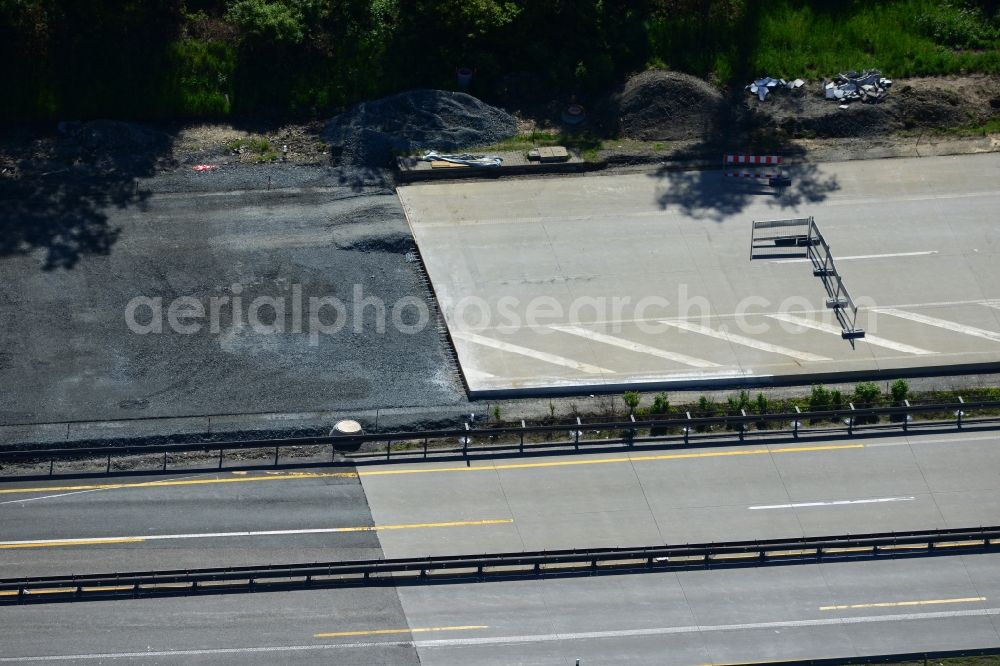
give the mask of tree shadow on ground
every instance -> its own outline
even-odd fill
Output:
[[[119,230],[109,224],[107,209],[111,207],[122,209],[132,206],[144,207],[148,194],[139,188],[137,179],[152,176],[159,164],[170,157],[171,140],[168,135],[134,125],[99,121],[77,125],[43,139],[33,139],[16,152],[19,159],[0,180],[0,257],[26,255],[44,249],[43,269],[73,269],[85,255],[108,255],[119,237]]]
[[[783,166],[783,171],[791,181],[786,187],[770,187],[767,179],[727,177],[722,169],[684,171],[662,168],[652,175],[659,180],[657,203],[663,210],[674,209],[696,219],[710,219],[721,222],[727,218],[742,213],[749,205],[763,200],[769,208],[788,209],[824,201],[830,193],[841,189],[836,177],[824,175],[815,164],[800,163]],[[717,146],[705,146],[695,151],[702,155],[717,154],[721,166],[723,149]],[[774,150],[786,159],[799,157],[802,150]],[[708,148],[715,148],[718,152],[710,153]]]

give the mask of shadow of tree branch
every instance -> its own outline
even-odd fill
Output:
[[[709,219],[721,222],[727,218],[741,213],[752,203],[763,200],[771,207],[786,209],[821,202],[831,193],[841,189],[836,177],[823,175],[815,164],[801,164],[784,168],[784,173],[790,177],[790,185],[783,187],[771,187],[765,179],[725,177],[723,170],[683,171],[661,169],[651,176],[659,179],[657,202],[663,210],[674,209],[696,219]]]
[[[110,206],[121,209],[133,206],[144,207],[149,195],[138,188],[136,179],[153,175],[157,165],[170,151],[170,138],[160,133],[146,133],[146,143],[140,146],[125,144],[111,148],[101,143],[106,137],[59,137],[51,154],[42,159],[29,155],[18,163],[18,178],[0,178],[0,256],[26,255],[44,249],[43,269],[73,269],[85,255],[108,255],[119,238],[119,230],[110,225],[106,211]],[[117,124],[107,123],[99,128],[105,135],[123,131]]]

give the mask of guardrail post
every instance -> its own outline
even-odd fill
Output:
[[[331,463],[335,462],[336,456],[336,446],[335,442],[331,441]]]
[[[854,418],[853,413],[848,419],[848,428],[849,436],[853,436],[853,431],[855,420],[855,416]],[[849,407],[852,412],[856,409],[853,403],[849,403]]]
[[[49,476],[52,476],[53,474],[54,462],[54,458],[50,458]]]
[[[163,456],[162,471],[166,471],[167,463],[167,453],[166,450],[163,454]]]
[[[469,435],[465,435],[462,439],[463,447],[463,458],[467,458],[467,452],[468,446],[470,439]],[[465,422],[464,426],[466,431],[470,431],[470,427],[468,422]]]
[[[521,423],[521,427],[522,429],[520,433],[520,442],[519,453],[522,454],[524,453],[524,430],[526,427],[526,423],[522,418]]]
[[[961,410],[961,405],[964,405],[964,399],[960,396],[958,396],[958,400],[960,405],[959,409],[955,413],[957,420],[957,429],[961,430],[963,426],[963,419],[964,413],[962,409]]]
[[[631,428],[628,432],[628,440],[627,444],[630,448],[634,446],[634,440],[637,433],[635,428]],[[630,414],[630,420],[633,424],[636,422],[634,414]]]
[[[908,423],[910,416],[908,413],[904,413],[902,421],[902,428],[905,434],[908,430]],[[910,407],[909,399],[904,399],[904,404],[906,408]]]
[[[739,432],[738,436],[740,441],[743,442],[745,437],[745,426],[746,426],[745,422],[740,422]],[[741,413],[743,417],[747,416],[746,410],[741,408]]]
[[[574,432],[574,444],[575,450],[579,451],[579,439],[581,431],[580,428],[582,426],[580,417],[576,417],[576,421],[578,428]]]
[[[274,458],[274,466],[278,466],[279,456],[279,446],[275,445]]]
[[[689,444],[689,437],[691,429],[690,425],[688,425],[683,428],[684,436],[684,444],[687,445]],[[690,423],[692,417],[689,411],[685,412],[686,418]]]
[[[390,460],[391,454],[391,442],[392,442],[391,438],[387,439],[386,446],[386,461]]]
[[[107,457],[106,475],[110,473],[111,463],[111,453],[109,453]]]
[[[221,446],[219,449],[219,453],[218,468],[221,469],[223,464],[223,449]]]
[[[798,440],[799,434],[800,421],[798,419],[801,412],[800,408],[797,406],[795,406],[796,416],[795,420],[792,421],[793,438]]]
[[[428,437],[425,436],[424,441],[423,452],[423,456],[425,460],[428,456]]]

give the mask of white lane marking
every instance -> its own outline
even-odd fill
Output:
[[[0,663],[14,663],[151,658],[156,657],[177,657],[319,651],[350,649],[383,648],[389,646],[427,648],[454,648],[470,646],[523,644],[701,633],[825,626],[851,624],[874,624],[968,617],[986,617],[1000,615],[1000,608],[975,609],[846,617],[830,617],[818,619],[763,622],[721,625],[692,625],[688,626],[582,632],[442,639],[369,642],[327,643],[300,645],[196,649],[84,654],[11,657],[0,657]]]
[[[916,251],[912,252],[893,253],[883,254],[859,255],[851,256],[837,257],[836,261],[860,260],[890,258],[933,255],[938,254],[938,251]],[[774,264],[812,262],[810,258],[795,258],[791,259],[772,260],[768,262]]]
[[[566,333],[635,352],[658,357],[699,368],[721,367],[720,364],[679,353],[665,350],[598,332],[589,330],[582,327],[569,325],[557,325],[550,328]]]
[[[117,488],[95,488],[91,489],[75,491],[50,495],[12,500],[0,502],[0,505],[19,503],[23,503],[41,500],[58,498],[75,495],[103,491],[113,490]],[[173,481],[193,478],[198,475],[186,475],[188,476],[176,477],[169,479],[163,479],[163,481]]]
[[[747,507],[751,510],[786,509],[793,508],[835,506],[864,504],[896,502],[903,501],[914,501],[916,497],[910,496],[908,497],[896,497],[849,500],[823,501],[797,503],[773,505],[761,505]]]
[[[295,529],[260,531],[242,531],[232,532],[126,536],[25,540],[17,541],[0,541],[0,546],[41,545],[51,544],[68,545],[78,544],[95,545],[102,543],[118,543],[126,541],[182,540],[189,539],[270,536],[362,532],[371,532],[409,528],[471,526],[513,522],[507,519],[480,521],[460,521],[444,523],[417,523],[406,525],[384,525],[352,527]]]
[[[59,498],[68,496],[95,492],[106,489],[98,488],[57,494],[38,497],[27,498],[15,500],[11,500],[0,502],[0,505],[18,503],[22,503],[40,500]]]
[[[614,371],[564,357],[504,342],[469,332],[453,332],[452,337],[476,344],[536,359],[541,361],[574,369],[589,374],[613,374]]]
[[[802,317],[782,313],[765,315],[769,318],[807,328],[840,336],[843,330],[839,327]],[[869,334],[866,334],[863,340],[871,345],[910,354],[922,355],[935,354],[935,352]]]
[[[680,321],[674,321],[660,320],[661,323],[691,332],[726,341],[731,343],[749,347],[768,352],[787,356],[802,361],[830,361],[830,358],[777,345],[772,344],[724,331]]]
[[[881,314],[885,314],[927,325],[940,328],[967,335],[1000,342],[1000,333],[966,325],[938,318],[911,312],[904,311],[892,308],[876,308],[871,311]]]

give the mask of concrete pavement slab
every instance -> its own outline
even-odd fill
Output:
[[[801,381],[854,373],[869,374],[913,369],[996,364],[1000,359],[1000,312],[988,307],[997,294],[996,230],[991,215],[1000,203],[995,184],[1000,166],[998,155],[823,164],[818,170],[800,169],[798,188],[778,196],[731,197],[720,174],[700,173],[697,193],[682,174],[573,177],[493,182],[412,185],[398,191],[449,327],[470,391],[475,396],[578,390],[615,390],[638,384],[673,386],[794,377]],[[832,326],[824,289],[806,259],[749,259],[750,220],[810,216],[816,216],[854,298],[863,305],[858,324],[884,344],[859,343],[853,348],[831,332],[812,328],[787,331],[771,315],[794,315]],[[715,365],[690,367],[665,358],[665,353],[683,354]],[[694,325],[682,337],[661,322]]]

